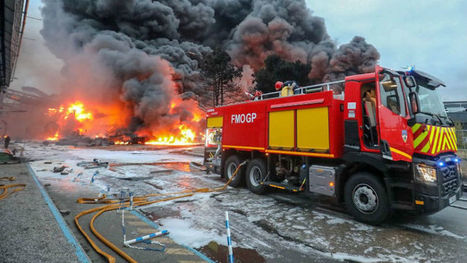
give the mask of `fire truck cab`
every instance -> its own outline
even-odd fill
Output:
[[[258,100],[212,108],[207,111],[207,121],[205,155],[204,161],[209,170],[219,173],[229,180],[241,162],[247,161],[246,167],[242,167],[230,186],[241,186],[244,182],[253,193],[263,194],[271,187],[296,192],[316,193],[336,198],[357,220],[372,224],[382,223],[395,210],[405,210],[420,213],[432,213],[442,209],[458,199],[461,195],[460,159],[456,154],[457,149],[454,125],[446,114],[437,92],[444,83],[432,76],[417,70],[398,72],[376,65],[374,72],[347,77],[343,80],[297,88],[293,95],[281,97],[280,91],[261,95]]]

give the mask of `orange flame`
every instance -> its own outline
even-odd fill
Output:
[[[128,115],[124,107],[120,107],[117,103],[108,105],[98,104],[90,104],[77,100],[73,102],[65,104],[55,108],[49,108],[47,114],[54,119],[58,126],[58,132],[53,136],[49,136],[47,140],[54,141],[58,140],[60,135],[77,132],[79,135],[83,135],[95,137],[106,137],[102,134],[112,135],[114,131],[126,125],[125,117]],[[192,107],[191,116],[181,123],[175,124],[171,123],[163,124],[153,127],[150,126],[137,131],[135,135],[140,136],[141,140],[120,137],[114,140],[114,144],[119,145],[125,145],[133,143],[143,143],[151,145],[193,145],[200,141],[198,124],[201,120],[203,114],[195,103],[188,101],[184,101],[179,98],[175,98],[169,103],[168,114],[178,114],[182,108]],[[76,120],[77,122],[71,123],[67,123],[68,120]]]
[[[59,134],[60,133],[56,132],[53,137],[49,137],[45,139],[48,141],[58,141],[59,135]]]
[[[80,122],[82,122],[85,120],[91,120],[94,118],[93,117],[92,113],[88,112],[85,111],[83,103],[82,103],[78,101],[69,106],[67,109],[67,115],[63,118],[67,119],[69,116],[74,115],[75,119]]]
[[[145,144],[154,145],[190,145],[195,144],[195,140],[196,136],[192,129],[189,128],[185,125],[183,124],[178,127],[179,131],[179,135],[173,135],[159,136],[157,140],[152,140],[145,142]]]

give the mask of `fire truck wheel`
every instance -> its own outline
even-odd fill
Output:
[[[386,193],[385,188],[378,178],[369,173],[363,172],[354,174],[346,183],[344,194],[346,208],[350,214],[354,216],[358,220],[370,224],[376,225],[382,223],[389,215],[390,210],[388,197]]]
[[[231,178],[241,162],[240,161],[239,157],[236,155],[231,155],[231,156],[227,158],[226,163],[225,161],[224,177],[227,181]],[[244,169],[242,166],[238,172],[234,179],[233,179],[229,185],[235,187],[237,187],[241,185],[243,180],[244,174]]]
[[[262,181],[266,175],[267,174],[266,165],[263,159],[254,159],[248,163],[246,175],[246,182],[248,189],[252,192],[256,194],[263,194],[267,191],[267,186],[261,184]]]

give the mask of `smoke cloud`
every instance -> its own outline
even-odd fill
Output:
[[[119,102],[124,113],[119,122],[134,133],[143,127],[158,129],[162,124],[188,120],[192,117],[190,111],[194,101],[181,98],[196,98],[202,102],[207,96],[207,84],[200,72],[199,66],[204,56],[212,51],[214,47],[220,47],[227,51],[235,65],[248,70],[242,83],[251,83],[251,74],[262,68],[267,57],[274,54],[288,61],[310,64],[309,78],[314,81],[331,80],[347,75],[372,71],[379,57],[378,51],[361,37],[356,37],[349,43],[337,47],[328,35],[323,18],[314,15],[306,6],[304,0],[154,0],[127,0],[123,1],[105,0],[43,0],[45,5],[42,10],[44,27],[41,32],[49,49],[65,63],[62,73],[68,84],[63,89],[63,97],[82,97],[94,102],[104,104]],[[178,100],[176,109],[171,108],[170,101]]]

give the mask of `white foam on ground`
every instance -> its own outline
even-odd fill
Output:
[[[218,244],[227,245],[226,236],[222,236],[214,230],[213,231],[199,230],[193,227],[190,221],[176,218],[166,218],[158,220],[158,224],[162,225],[162,229],[168,230],[172,239],[177,243],[189,246],[189,247],[198,248],[207,245],[209,242],[214,241],[218,243]]]
[[[458,239],[463,240],[466,238],[464,237],[456,234],[444,229],[443,227],[434,225],[429,225],[428,227],[420,225],[412,224],[411,225],[410,223],[402,225],[408,228],[417,230],[431,234],[446,236],[451,237]]]

